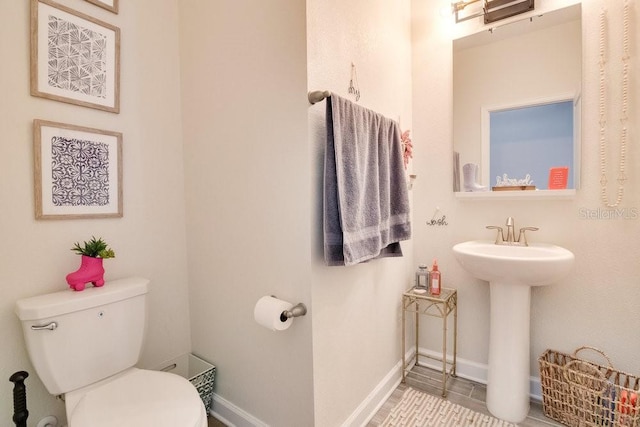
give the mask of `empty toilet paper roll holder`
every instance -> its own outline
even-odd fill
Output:
[[[306,307],[303,303],[299,303],[295,305],[289,310],[284,310],[280,316],[280,320],[283,322],[287,321],[287,319],[295,317],[300,317],[306,315],[307,311]],[[270,296],[274,298],[278,298],[274,295]]]

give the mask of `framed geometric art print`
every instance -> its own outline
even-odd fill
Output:
[[[36,219],[110,218],[123,216],[122,195],[122,134],[120,133],[40,120],[35,119],[33,124],[34,138],[34,168],[35,212]]]
[[[68,103],[119,113],[120,29],[116,27],[49,0],[31,0],[31,95]]]
[[[116,14],[118,14],[118,0],[86,0],[86,1],[110,11]]]

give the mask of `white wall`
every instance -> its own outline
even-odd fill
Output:
[[[122,32],[121,59],[121,114],[115,114],[29,96],[29,1],[0,0],[0,50],[4,59],[1,72],[2,96],[0,103],[0,203],[2,213],[0,217],[0,286],[2,290],[0,317],[2,344],[0,348],[0,425],[11,425],[12,408],[10,375],[17,370],[27,370],[31,376],[26,380],[30,426],[45,415],[53,414],[64,420],[64,404],[46,392],[28,360],[19,321],[13,312],[15,300],[39,294],[67,289],[66,274],[77,269],[80,259],[70,251],[74,242],[102,236],[113,248],[117,258],[105,261],[107,280],[136,275],[150,278],[148,337],[141,361],[142,366],[153,366],[190,349],[187,289],[187,270],[182,145],[179,86],[165,82],[179,82],[177,14],[177,2],[145,0],[120,3],[120,14],[114,14],[81,0],[59,0],[62,4],[120,27]],[[124,217],[120,219],[55,220],[34,220],[32,122],[36,118],[114,131],[123,132],[124,202]]]
[[[312,320],[316,314],[311,295],[313,279],[310,266],[311,204],[309,157],[310,149],[307,131],[305,1],[278,0],[269,2],[189,0],[180,2],[183,122],[185,146],[187,218],[193,351],[217,365],[216,395],[263,422],[275,426],[300,426],[313,424]],[[276,333],[259,326],[253,319],[254,305],[260,297],[271,294],[294,303],[301,301],[310,309],[308,315],[296,320],[288,330]],[[224,407],[214,404],[214,411]]]
[[[191,1],[181,6],[184,122],[187,166],[187,189],[192,318],[194,350],[219,365],[216,394],[269,425],[339,425],[348,420],[362,401],[399,361],[399,296],[407,285],[407,271],[412,263],[410,244],[405,244],[406,258],[388,259],[350,268],[325,268],[322,256],[321,199],[324,102],[312,107],[306,102],[308,61],[308,89],[331,89],[346,96],[352,61],[358,65],[361,104],[402,121],[404,129],[410,127],[409,5],[383,1],[344,5],[339,2],[307,2],[308,29],[305,25],[305,5],[282,2],[265,6]],[[256,326],[250,314],[257,298],[271,292],[284,299],[305,301],[311,310],[308,316],[297,320],[289,331],[275,334]],[[310,136],[307,132],[307,111],[310,116]],[[308,40],[308,60],[303,40]]]
[[[412,241],[402,242],[403,258],[377,260],[352,267],[325,267],[322,255],[322,179],[325,130],[325,101],[309,107],[310,142],[313,154],[311,165],[313,218],[311,227],[313,266],[313,339],[315,426],[357,425],[359,420],[356,408],[369,398],[374,399],[374,390],[400,361],[400,298],[413,271]],[[408,1],[382,0],[361,0],[346,2],[335,0],[308,0],[308,90],[330,90],[341,96],[354,100],[348,93],[351,76],[351,63],[355,64],[361,97],[358,104],[400,121],[402,130],[411,129],[410,8]],[[415,153],[424,153],[424,144],[414,139]],[[398,370],[394,380],[400,379]]]
[[[449,226],[444,228],[416,227],[415,253],[440,252],[444,282],[459,289],[459,356],[475,363],[487,363],[489,291],[486,283],[474,279],[457,264],[451,251],[453,244],[466,240],[492,237],[484,225],[502,225],[508,216],[514,216],[517,226],[539,226],[540,230],[530,236],[530,240],[554,243],[568,248],[576,254],[576,270],[558,285],[534,289],[532,296],[532,320],[531,375],[538,376],[537,358],[548,348],[568,352],[588,343],[608,353],[617,368],[634,373],[640,372],[640,364],[637,354],[640,347],[640,335],[631,332],[627,325],[636,315],[640,299],[639,275],[640,237],[640,176],[631,165],[639,165],[640,155],[630,141],[627,156],[627,181],[624,201],[621,206],[630,219],[602,219],[608,212],[600,202],[598,120],[598,33],[601,2],[583,1],[583,119],[582,172],[581,187],[573,200],[535,201],[457,200],[451,191],[452,131],[452,72],[451,68],[452,26],[440,18],[438,4],[414,1],[413,56],[413,105],[415,140],[430,140],[428,152],[416,159],[413,168],[426,186],[414,189],[416,224],[431,218],[436,205],[447,215]],[[618,118],[620,53],[612,55],[610,114],[613,127]],[[632,73],[630,80],[630,134],[638,136],[638,73]],[[606,2],[610,9],[613,49],[620,49],[621,2]],[[614,194],[618,155],[612,155],[609,164],[610,195]],[[619,139],[614,127],[609,140],[609,149],[617,153]],[[632,26],[632,46],[639,45],[640,33]],[[640,10],[637,6],[633,10],[632,25],[637,25]],[[632,63],[637,65],[637,51],[633,52]],[[595,215],[594,219],[586,219],[586,214]]]

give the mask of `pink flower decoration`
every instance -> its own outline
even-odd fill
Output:
[[[412,142],[409,136],[411,130],[405,130],[401,135],[401,142],[404,150],[403,155],[405,169],[408,167],[409,159],[413,157],[412,152],[413,147]]]

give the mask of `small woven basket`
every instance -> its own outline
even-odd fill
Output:
[[[640,427],[640,378],[615,370],[609,358],[604,352],[592,347],[585,346],[579,348],[571,355],[551,350],[547,350],[539,359],[540,373],[544,412],[546,416],[570,427],[610,426],[615,427]],[[579,358],[578,353],[587,350],[593,351],[606,360],[607,364],[602,365]]]

